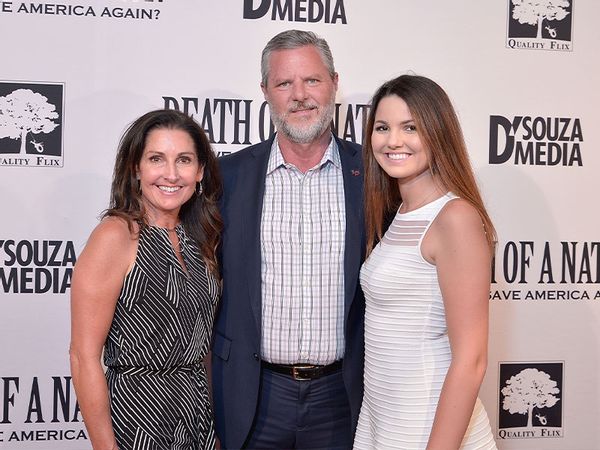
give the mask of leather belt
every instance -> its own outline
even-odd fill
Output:
[[[342,360],[338,360],[331,364],[327,365],[319,365],[301,364],[289,365],[275,364],[264,361],[261,362],[262,367],[271,371],[289,376],[298,381],[305,381],[317,379],[335,372],[342,368]]]

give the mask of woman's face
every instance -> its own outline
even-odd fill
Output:
[[[177,129],[158,128],[153,130],[148,134],[142,156],[138,166],[137,176],[140,182],[142,198],[146,211],[151,221],[156,222],[165,217],[177,217],[181,206],[195,194],[196,183],[202,180],[203,172],[203,166],[200,165],[194,143],[192,139],[187,132]]]
[[[380,100],[376,110],[373,131],[371,137],[371,144],[374,156],[378,163],[389,176],[396,179],[401,183],[417,178],[429,169],[429,159],[428,152],[422,144],[410,111],[405,101],[397,95],[389,95]]]

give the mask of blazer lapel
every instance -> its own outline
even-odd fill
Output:
[[[261,241],[260,237],[261,219],[265,186],[265,180],[268,160],[273,139],[268,140],[250,151],[250,156],[247,161],[247,167],[242,168],[239,175],[243,177],[240,184],[242,188],[240,192],[240,207],[243,221],[242,240],[242,258],[246,260],[248,292],[258,330],[261,326],[261,301],[262,297],[261,288]]]
[[[345,322],[357,288],[358,276],[363,258],[365,244],[364,235],[363,190],[363,172],[361,152],[347,145],[341,140],[336,137],[340,154],[343,174],[346,216],[345,249],[344,258],[345,313]]]

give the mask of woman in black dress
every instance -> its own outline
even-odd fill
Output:
[[[159,110],[145,114],[130,126],[120,143],[113,178],[110,207],[92,234],[76,265],[71,292],[72,321],[71,370],[82,414],[94,449],[145,450],[182,449],[191,450],[214,448],[215,441],[207,380],[203,360],[207,353],[219,291],[216,257],[221,221],[216,202],[222,188],[216,160],[203,129],[192,119],[179,111]],[[103,349],[106,376],[100,362]]]

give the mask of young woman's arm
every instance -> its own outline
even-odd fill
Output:
[[[431,260],[435,263],[444,304],[452,357],[451,363],[443,385],[428,444],[427,450],[459,449],[470,420],[487,365],[488,321],[488,310],[491,262],[491,254],[480,217],[474,207],[464,200],[458,199],[449,202],[440,213],[432,225],[423,243],[424,254],[429,253]]]
[[[77,261],[73,276],[71,291],[71,335],[70,358],[72,378],[83,418],[94,450],[116,450],[117,448],[111,422],[107,384],[101,361],[102,350],[111,325],[118,297],[126,274],[134,260],[138,242],[132,238],[125,221],[115,218],[107,218],[93,231],[85,248]]]

